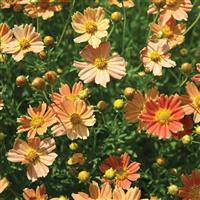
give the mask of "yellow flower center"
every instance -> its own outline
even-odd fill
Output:
[[[153,61],[157,63],[158,62],[161,60],[161,54],[160,56],[159,52],[155,51],[153,51],[149,54],[149,58]]]
[[[76,96],[72,94],[71,95],[65,96],[66,100],[75,101],[76,100]]]
[[[93,21],[90,21],[86,22],[85,26],[86,32],[92,34],[96,32],[98,27],[97,28],[97,24]]]
[[[27,153],[26,158],[28,161],[32,163],[36,162],[39,158],[39,153],[34,149],[29,149]]]
[[[45,122],[44,117],[40,116],[35,116],[37,117],[33,117],[31,121],[31,127],[36,128],[41,127],[44,123]]]
[[[178,1],[176,0],[166,0],[166,5],[168,6],[172,6],[172,7],[176,5]]]
[[[21,49],[23,50],[27,49],[31,46],[29,41],[25,38],[21,39],[23,40],[20,40],[19,44]]]
[[[156,120],[159,121],[159,122],[165,124],[163,123],[168,123],[170,119],[171,115],[171,111],[167,109],[161,109],[157,111],[156,114]]]
[[[120,168],[116,170],[116,176],[115,176],[117,180],[123,180],[127,178],[128,174],[127,170],[122,168]]]
[[[79,114],[75,113],[74,112],[71,116],[70,120],[73,125],[81,124],[81,120],[82,121]]]
[[[193,99],[195,100],[193,101],[195,106],[198,107],[200,107],[200,95],[199,95]]]
[[[94,64],[96,67],[97,68],[101,70],[105,69],[107,65],[107,62],[105,58],[96,58],[94,62]]]
[[[196,200],[200,199],[200,186],[199,185],[197,186],[193,186],[191,189],[190,195],[192,200]]]

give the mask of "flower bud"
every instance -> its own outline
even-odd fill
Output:
[[[162,166],[166,163],[166,159],[162,157],[158,157],[156,160],[157,165]]]
[[[40,52],[39,51],[38,55],[41,60],[44,60],[47,56],[46,50],[45,52],[44,50]]]
[[[182,137],[181,140],[184,145],[185,143],[185,145],[190,143],[191,141],[191,136],[190,135],[186,135]]]
[[[22,75],[21,75],[17,77],[16,80],[16,85],[19,87],[24,87],[26,85],[27,81],[27,80],[26,76]]]
[[[115,169],[114,171],[111,167],[110,169],[106,170],[104,176],[105,178],[109,179],[113,179],[115,175]]]
[[[53,44],[54,42],[54,38],[51,36],[45,36],[43,40],[44,44],[44,45],[48,46]]]
[[[6,137],[6,135],[2,132],[0,132],[0,141],[3,141]]]
[[[132,99],[134,95],[135,89],[131,87],[127,87],[127,89],[126,87],[124,91],[124,95],[127,99],[131,100]]]
[[[77,150],[78,146],[78,144],[74,142],[72,142],[72,144],[71,142],[69,146],[70,150],[74,151]]]
[[[195,132],[196,134],[200,134],[200,125],[199,125],[195,127]]]
[[[105,101],[101,100],[97,103],[97,108],[101,111],[105,110],[107,106],[107,103]]]
[[[183,63],[181,66],[181,71],[185,73],[190,73],[190,72],[192,68],[192,64],[190,63]]]
[[[168,186],[168,193],[172,195],[177,195],[177,194],[179,190],[177,186],[173,184],[170,184],[172,185]]]
[[[124,105],[124,103],[123,99],[116,99],[113,104],[115,109],[118,110],[122,109]]]
[[[81,171],[80,173],[79,171],[78,178],[80,182],[87,182],[89,178],[90,174],[89,172],[85,171]]]
[[[31,84],[35,89],[39,90],[43,90],[45,87],[45,80],[44,79],[40,77],[36,77],[32,82]]]
[[[45,80],[51,85],[54,85],[56,83],[57,77],[57,73],[54,71],[48,71],[47,73],[46,71],[44,78],[45,76]]]
[[[183,56],[187,56],[188,54],[188,50],[186,48],[182,48],[181,50],[180,48],[180,54]]]
[[[88,88],[84,88],[86,89],[83,89],[79,92],[78,97],[83,100],[87,98],[89,93],[89,89]]]
[[[111,18],[113,22],[120,22],[122,18],[122,14],[119,12],[114,12],[111,14]]]

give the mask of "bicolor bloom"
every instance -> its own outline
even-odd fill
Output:
[[[26,188],[23,190],[23,196],[24,200],[48,200],[48,195],[46,193],[46,189],[44,185],[40,185],[42,186],[39,186],[35,189],[37,190]]]
[[[3,53],[13,54],[12,55],[12,56],[17,62],[23,59],[25,55],[29,52],[37,53],[41,52],[44,48],[44,45],[40,36],[39,33],[35,32],[35,28],[31,25],[33,24],[25,24],[27,25],[15,26],[12,30],[15,37],[15,39],[14,39],[6,45],[6,48],[4,48]]]
[[[57,112],[56,116],[57,118],[58,124],[52,127],[53,134],[56,136],[66,135],[72,140],[79,138],[83,139],[87,139],[88,135],[89,137],[89,132],[88,127],[92,126],[94,125],[96,121],[93,108],[91,106],[87,106],[85,102],[82,100],[77,100],[73,102],[65,99],[64,98],[59,109]]]
[[[197,74],[198,75],[193,76],[192,79],[194,82],[199,83],[200,83],[200,74]],[[196,63],[197,71],[200,73],[200,63],[198,63],[197,65]]]
[[[162,74],[162,67],[168,68],[175,67],[176,65],[176,63],[170,59],[171,54],[167,52],[171,49],[170,48],[166,39],[162,39],[155,43],[150,41],[149,40],[148,46],[142,49],[141,51],[141,55],[140,57],[143,64],[147,71],[152,72],[156,76],[161,76]]]
[[[132,188],[132,187],[130,188],[125,192],[122,188],[118,187],[116,187],[113,192],[113,200],[140,200],[141,195],[141,191],[140,189],[136,187]]]
[[[161,95],[157,102],[150,100],[146,102],[146,107],[145,105],[146,110],[141,114],[140,118],[146,125],[146,129],[147,133],[153,135],[157,136],[161,139],[165,139],[170,137],[172,133],[176,133],[182,131],[183,131],[183,125],[181,122],[184,116],[184,112],[181,106],[181,101],[178,95],[172,95],[168,97],[167,95]]]
[[[108,0],[108,3],[111,5],[115,5],[119,7],[123,7],[124,5],[125,8],[129,8],[134,7],[135,4],[134,4],[133,0],[123,0],[123,4],[121,1],[117,0]]]
[[[89,189],[89,195],[83,192],[79,192],[78,194],[73,193],[72,196],[74,200],[99,200],[97,199],[102,200],[112,200],[112,191],[111,187],[108,183],[104,183],[102,187],[100,188],[96,182],[94,181],[90,184]]]
[[[195,123],[196,123],[200,122],[200,92],[197,87],[196,87],[194,83],[191,82],[186,85],[186,89],[189,96],[185,95],[183,95],[182,94],[181,99],[183,103],[183,108],[186,115],[190,115],[193,114],[193,119]]]
[[[74,61],[74,64],[73,64],[76,68],[80,69],[79,75],[80,79],[84,81],[84,83],[89,83],[93,81],[97,84],[99,84],[106,88],[107,83],[110,82],[110,77],[112,77],[116,79],[120,79],[126,75],[125,68],[126,64],[124,58],[119,56],[119,55],[110,56],[110,44],[107,42],[102,42],[99,47],[95,49],[91,46],[89,45],[84,48],[80,53],[81,57],[82,57],[87,61],[85,62]]]
[[[26,142],[20,139],[17,139],[14,145],[13,149],[9,150],[8,154],[7,155],[7,159],[12,162],[19,162],[23,164],[27,165],[27,176],[29,180],[34,181],[41,177],[46,177],[49,172],[49,170],[48,166],[52,165],[54,161],[57,156],[57,154],[53,152],[52,151],[56,148],[55,141],[53,138],[44,138],[46,139],[42,140],[41,141],[39,137],[33,137],[35,138],[31,138]]]
[[[42,135],[47,132],[47,128],[57,122],[55,118],[55,114],[53,110],[50,108],[47,109],[47,104],[45,103],[43,103],[37,107],[33,108],[33,107],[29,105],[29,107],[27,110],[29,116],[24,115],[17,119],[17,122],[21,124],[20,125],[17,130],[17,133],[20,133],[28,131],[28,135],[27,133],[28,138],[32,138],[35,137],[36,134]]]
[[[9,28],[9,26],[5,23],[0,23],[0,53],[2,52],[6,45],[8,43],[12,40],[13,36],[12,32]]]
[[[5,178],[0,179],[0,194],[8,187],[9,183],[10,182],[6,179],[8,178],[3,177]]]
[[[151,40],[156,41],[160,40],[161,39],[167,39],[168,44],[170,48],[174,48],[174,47],[183,43],[185,38],[183,34],[184,33],[186,28],[185,24],[181,23],[182,24],[176,24],[176,20],[172,18],[171,18],[165,23],[163,23],[163,17],[161,16],[158,22],[159,23],[154,23],[150,25],[152,33],[152,35]]]
[[[80,43],[88,41],[89,44],[94,48],[100,47],[99,46],[101,42],[101,38],[103,38],[107,36],[108,34],[107,30],[109,27],[109,20],[105,18],[105,13],[102,7],[94,8],[92,8],[88,7],[88,8],[84,10],[84,14],[77,12],[72,16],[72,26],[75,32],[76,32],[82,35],[75,38],[74,41],[76,43]]]
[[[140,169],[140,166],[141,164],[137,162],[131,162],[130,164],[130,157],[126,152],[119,157],[116,157],[111,155],[101,164],[100,169],[102,173],[104,173],[108,170],[112,169],[114,171],[114,175],[111,181],[112,183],[113,181],[115,185],[123,189],[129,189],[131,185],[131,183],[137,180],[140,176],[141,175],[136,172]],[[104,176],[103,181],[108,182],[111,180],[105,177],[107,176]]]
[[[148,12],[153,14],[158,12],[158,11],[160,12],[162,17],[163,17],[163,22],[165,23],[172,17],[176,20],[181,21],[179,20],[183,20],[187,21],[188,17],[188,15],[187,13],[191,11],[192,7],[192,4],[190,0],[167,0],[163,1],[159,1],[161,2],[158,4],[154,4],[150,5]]]
[[[4,103],[3,99],[0,98],[0,109],[1,111],[4,107]]]
[[[200,198],[200,170],[193,170],[192,173],[191,177],[187,175],[182,175],[183,188],[182,186],[179,190],[179,195],[182,199],[183,200],[199,200]]]

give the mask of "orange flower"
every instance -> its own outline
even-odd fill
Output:
[[[56,116],[58,117],[58,124],[53,127],[52,130],[54,135],[56,136],[67,135],[71,140],[79,138],[83,139],[87,139],[89,135],[89,131],[87,127],[89,126],[93,126],[95,124],[96,120],[94,115],[93,114],[93,109],[91,106],[87,106],[85,102],[81,100],[77,100],[73,102],[65,99],[64,98],[59,109]]]
[[[111,200],[112,198],[112,190],[109,184],[105,183],[105,185],[104,183],[101,189],[100,188],[96,182],[94,181],[90,184],[89,189],[89,194],[91,195],[85,194],[87,193],[80,192],[77,194],[73,193],[72,196],[74,200],[98,200],[96,199],[103,200]]]
[[[126,152],[119,157],[116,157],[111,155],[101,164],[100,169],[104,174],[107,170],[113,169],[115,173],[114,174],[113,180],[112,180],[116,186],[120,187],[123,189],[129,189],[131,185],[131,182],[136,181],[140,176],[140,175],[136,173],[140,168],[140,163],[134,162],[130,163],[130,157]],[[105,177],[104,176],[104,181],[108,181],[110,180]]]
[[[93,81],[97,84],[99,84],[105,87],[106,87],[107,83],[110,82],[110,76],[117,79],[120,79],[126,75],[125,68],[126,64],[124,58],[119,56],[119,55],[112,56],[108,55],[110,54],[110,44],[107,42],[102,42],[99,47],[95,49],[91,46],[89,45],[84,48],[80,53],[80,55],[88,62],[82,62],[74,61],[74,66],[80,69],[79,75],[80,79],[84,81],[84,83],[89,83]]]
[[[182,44],[185,38],[183,34],[185,31],[185,24],[178,24],[177,26],[176,22],[177,21],[172,18],[170,18],[164,25],[163,20],[163,16],[161,16],[157,25],[156,23],[151,24],[151,30],[153,34],[152,35],[151,40],[156,41],[161,39],[166,38],[168,43],[169,47],[172,48],[178,45]]]
[[[134,2],[131,0],[123,0],[123,4],[119,2],[122,2],[118,0],[108,0],[108,3],[112,5],[115,5],[119,7],[122,7],[124,3],[124,7],[127,8],[135,7],[134,6]]]
[[[35,137],[36,133],[40,134],[38,135],[42,135],[47,132],[47,128],[55,123],[56,123],[55,115],[52,109],[48,108],[48,111],[47,109],[47,105],[44,103],[41,104],[41,105],[36,108],[34,108],[29,105],[29,107],[27,111],[29,115],[30,116],[22,116],[16,120],[21,124],[18,128],[17,133],[28,131],[28,135],[27,133],[28,138],[32,138]]]
[[[21,5],[21,0],[1,0],[0,3],[0,10],[3,9],[13,8],[15,10],[19,10],[21,7],[20,3]]]
[[[101,38],[106,37],[108,34],[107,30],[109,27],[109,20],[107,19],[105,19],[105,14],[103,8],[99,7],[94,9],[89,7],[90,8],[85,9],[83,14],[79,12],[76,12],[72,17],[72,26],[74,30],[75,31],[80,34],[82,35],[74,39],[75,44],[76,43],[80,43],[88,41],[89,44],[94,48],[100,47],[99,46],[101,42]]]
[[[46,189],[44,185],[40,185],[42,186],[38,186],[36,189],[36,191],[33,189],[25,188],[23,191],[23,198],[26,200],[48,200],[48,195],[46,193]]]
[[[44,49],[44,45],[40,36],[36,31],[35,33],[35,28],[30,23],[29,25],[25,24],[27,25],[15,26],[13,29],[13,33],[15,37],[15,39],[8,43],[6,47],[5,49],[4,47],[3,53],[4,53],[12,54],[13,57],[17,62],[23,59],[25,55],[29,52],[31,52],[38,53]]]
[[[181,96],[181,99],[184,105],[183,108],[186,115],[194,114],[193,115],[193,119],[195,123],[196,123],[200,122],[200,93],[198,89],[195,85],[195,84],[191,82],[192,83],[188,83],[186,87],[187,92],[189,95],[190,96],[185,95]]]
[[[200,172],[199,170],[196,170],[192,171],[192,176],[190,177],[187,175],[183,175],[182,177],[182,181],[184,186],[179,189],[179,196],[184,200],[199,200],[200,198]]]
[[[146,125],[146,127],[147,133],[158,136],[160,138],[161,138],[165,139],[170,137],[170,133],[176,133],[180,131],[183,131],[183,125],[180,120],[184,117],[184,112],[181,106],[180,107],[181,102],[179,96],[177,95],[173,95],[168,97],[167,95],[161,95],[157,102],[150,100],[146,102],[145,111],[141,114],[140,118]]]
[[[12,162],[21,162],[21,164],[26,164],[28,168],[27,169],[27,175],[28,179],[32,181],[36,181],[39,177],[46,177],[49,172],[48,166],[52,165],[54,161],[57,156],[57,154],[53,152],[52,151],[56,148],[55,141],[53,138],[45,138],[44,140],[40,140],[39,136],[38,137],[32,138],[28,139],[28,143],[20,139],[17,139],[14,145],[13,149],[9,150],[8,154],[7,155],[7,159]]]
[[[156,76],[161,76],[162,74],[162,67],[170,68],[176,66],[176,63],[170,59],[171,54],[167,52],[170,50],[168,49],[170,49],[166,39],[162,39],[157,42],[158,43],[149,42],[147,47],[143,48],[141,51],[141,62],[142,60],[144,67],[150,72],[154,72],[152,73]]]
[[[11,41],[13,37],[12,31],[10,29],[9,31],[9,26],[5,23],[0,23],[0,54],[5,47],[5,45]]]
[[[9,184],[8,180],[4,177],[5,178],[0,179],[0,194],[7,188]]]
[[[193,76],[192,79],[194,82],[199,83],[200,83],[200,74],[197,74],[198,75]],[[198,63],[197,65],[196,63],[197,71],[200,73],[200,63]]]
[[[0,110],[2,110],[4,106],[4,102],[3,99],[0,98]]]
[[[126,193],[125,194],[124,190],[118,187],[116,187],[113,192],[113,200],[140,200],[141,194],[141,193],[140,189],[136,187],[128,189]]]

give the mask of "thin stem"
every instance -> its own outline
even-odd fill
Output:
[[[187,81],[188,79],[188,76],[186,76],[186,77],[180,85],[181,88]]]
[[[189,26],[191,27],[188,27],[188,28],[184,33],[185,36],[196,24],[200,19],[200,12],[194,22]]]
[[[37,24],[36,27],[37,25],[36,29],[38,33],[39,31],[39,17],[37,17]]]
[[[200,144],[200,142],[198,141],[192,141],[192,143],[199,144]]]
[[[114,30],[115,26],[115,24],[113,24],[113,25],[110,32],[109,33],[107,37],[107,41],[108,41]]]
[[[126,27],[126,10],[124,6],[124,2],[122,1],[123,15],[123,31],[122,44],[122,54],[124,51],[125,41]]]

